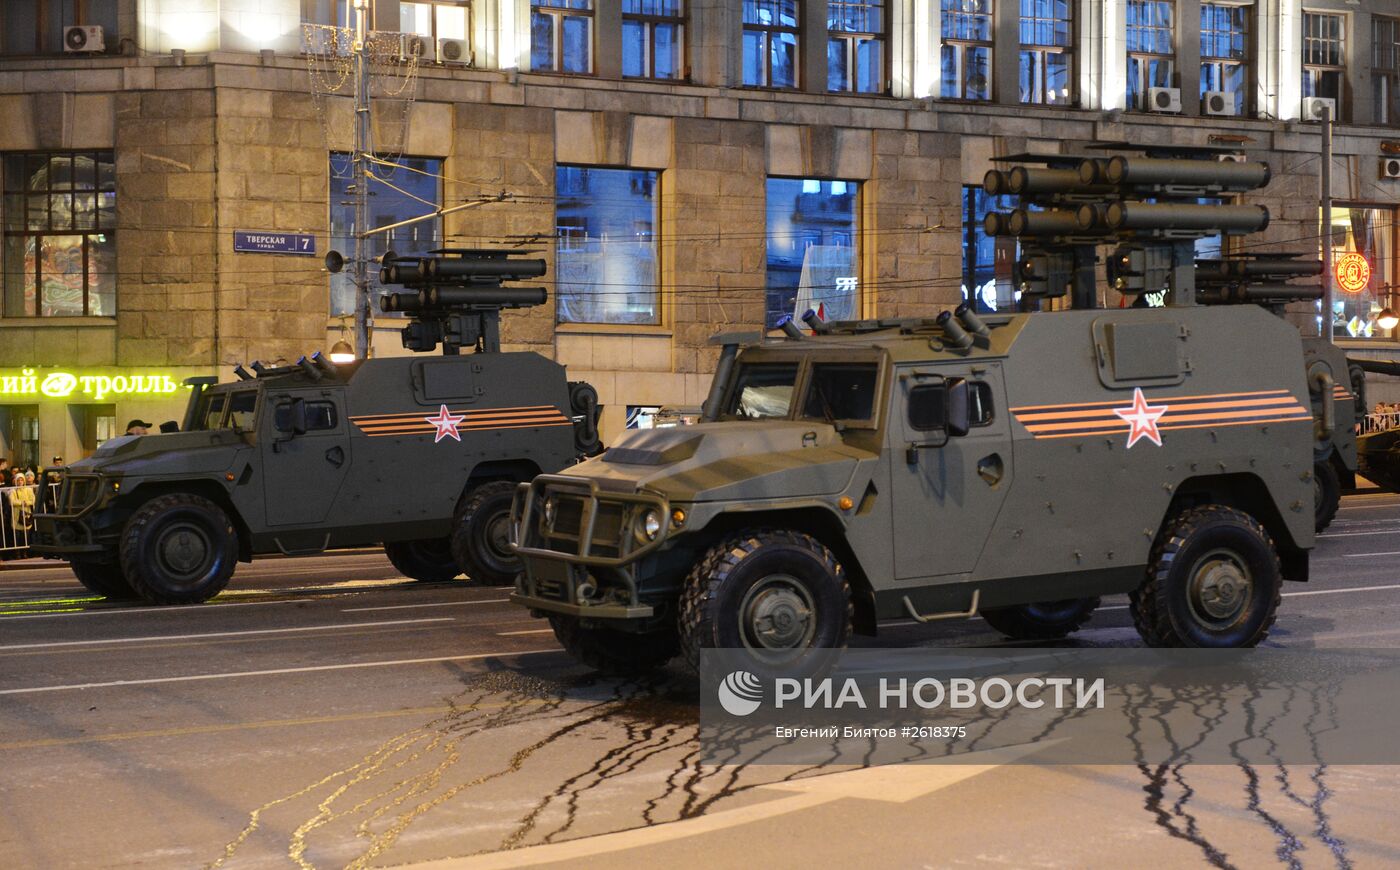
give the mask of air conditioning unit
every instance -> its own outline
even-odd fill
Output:
[[[1216,155],[1219,162],[1241,163],[1245,163],[1248,159],[1246,155],[1241,153],[1223,153]]]
[[[1148,109],[1153,112],[1168,113],[1178,113],[1182,112],[1181,92],[1180,88],[1171,88],[1153,87],[1148,90]]]
[[[1330,109],[1330,116],[1334,123],[1337,119],[1336,113],[1337,107],[1336,100],[1331,98],[1317,97],[1308,97],[1303,100],[1302,113],[1302,121],[1321,121],[1324,107]]]
[[[1380,177],[1387,179],[1395,179],[1400,178],[1400,158],[1394,157],[1383,157],[1380,161]]]
[[[438,42],[438,50],[437,57],[439,62],[468,65],[472,64],[473,58],[468,42],[462,39],[440,38]]]
[[[1202,98],[1202,111],[1204,115],[1219,116],[1236,116],[1236,106],[1235,95],[1229,92],[1217,91],[1207,91]]]
[[[68,53],[96,53],[105,51],[104,31],[103,27],[96,25],[76,25],[63,28],[63,41],[64,51]]]
[[[401,34],[400,51],[400,61],[406,61],[411,58],[421,59],[429,55],[430,44],[428,37],[412,34]]]

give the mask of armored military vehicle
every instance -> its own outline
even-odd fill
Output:
[[[702,648],[748,648],[759,662],[802,668],[822,649],[844,646],[851,631],[874,633],[881,619],[935,620],[979,615],[1008,636],[1030,639],[1059,638],[1084,624],[1104,593],[1128,592],[1137,629],[1152,646],[1238,647],[1257,644],[1273,625],[1282,579],[1305,581],[1313,541],[1313,419],[1298,330],[1255,304],[1205,308],[1195,299],[1193,239],[1201,234],[1256,232],[1268,214],[1255,206],[1177,206],[1169,200],[1253,189],[1268,181],[1258,165],[1115,156],[1081,159],[1079,167],[1013,168],[1023,188],[1065,191],[1040,211],[1021,210],[992,222],[1019,224],[1023,255],[1014,281],[1030,301],[1073,293],[1072,311],[978,315],[965,304],[932,320],[823,322],[808,312],[810,335],[789,319],[778,336],[726,337],[701,424],[627,434],[598,458],[520,486],[511,525],[525,567],[512,600],[548,618],[563,647],[592,667],[624,673],[653,668],[682,652],[693,665]],[[1164,290],[1165,307],[1094,309],[1092,257],[1074,249],[1116,239],[1109,275],[1126,294]],[[1132,195],[1156,197],[1156,203],[1125,202]]]
[[[402,340],[417,355],[335,364],[318,353],[289,366],[237,368],[235,382],[195,379],[181,432],[114,439],[64,470],[56,508],[35,516],[34,551],[70,561],[79,579],[94,592],[114,597],[137,595],[155,603],[192,603],[209,599],[227,585],[237,562],[272,553],[298,555],[382,543],[395,568],[415,580],[446,580],[463,572],[481,584],[508,584],[519,568],[508,546],[507,517],[515,485],[542,472],[555,472],[599,450],[597,395],[589,384],[568,382],[564,367],[533,352],[500,352],[499,312],[543,303],[545,289],[501,285],[544,274],[544,261],[509,258],[497,251],[450,250],[424,259],[386,257],[380,280],[407,288],[383,297],[383,308],[411,315]]]

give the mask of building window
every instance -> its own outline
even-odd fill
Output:
[[[3,199],[0,203],[0,223],[3,235],[4,317],[114,316],[116,312],[116,190],[113,152],[99,152],[6,154],[3,158]]]
[[[301,19],[303,23],[339,27],[350,27],[354,25],[353,10],[342,0],[301,0]]]
[[[441,203],[441,160],[433,158],[401,157],[374,161],[369,164],[369,230],[434,213]],[[349,153],[330,154],[330,246],[350,258],[353,253],[356,233],[352,162]],[[382,233],[373,233],[367,240],[367,257],[378,258],[390,249],[401,255],[427,252],[440,246],[440,218],[417,222]],[[330,276],[330,312],[332,316],[346,316],[356,312],[357,300],[353,266]],[[372,284],[377,269],[371,264]]]
[[[1130,108],[1144,110],[1148,108],[1149,88],[1172,86],[1175,70],[1173,31],[1174,7],[1172,0],[1128,0],[1127,9],[1127,103]]]
[[[810,308],[827,320],[847,320],[860,318],[860,262],[857,248],[859,192],[858,182],[811,179],[771,178],[767,180],[766,328],[773,329],[784,315],[798,318]]]
[[[1073,8],[1070,0],[1021,0],[1019,84],[1020,98],[1022,103],[1064,105],[1072,102],[1073,86]]]
[[[589,74],[593,72],[593,11],[592,0],[546,0],[532,4],[531,33],[531,68],[536,71]]]
[[[779,88],[796,88],[798,84],[798,0],[743,0],[743,83],[747,86]]]
[[[1016,197],[988,195],[980,185],[968,185],[963,188],[963,232],[962,297],[973,301],[978,312],[1015,311],[1019,297],[1011,283],[1011,267],[1018,253],[1017,242],[1013,237],[987,235],[984,226],[986,215],[992,211],[1007,212],[1017,207]]]
[[[110,404],[69,406],[74,413],[81,431],[81,442],[85,453],[90,454],[108,440],[122,434],[117,428],[116,406]]]
[[[1303,96],[1329,98],[1337,101],[1333,120],[1343,117],[1343,98],[1347,56],[1345,41],[1345,15],[1305,12],[1303,18]]]
[[[941,0],[942,43],[941,52],[941,98],[989,101],[992,95],[991,71],[993,36],[993,0]]]
[[[556,257],[555,268],[557,321],[567,323],[659,324],[661,320],[658,276],[659,175],[658,171],[570,166],[559,166],[556,171]]]
[[[463,51],[455,57],[444,51],[440,40],[457,40],[470,46],[471,18],[471,7],[469,3],[446,2],[439,3],[425,2],[400,2],[400,31],[426,37],[432,47],[425,59],[435,58],[439,62],[471,63],[471,51]]]
[[[886,24],[884,0],[828,0],[828,90],[863,93],[882,93],[886,90],[885,77],[885,32]]]
[[[1326,276],[1333,284],[1332,335],[1339,339],[1393,338],[1395,331],[1388,332],[1375,323],[1379,313],[1389,306],[1393,311],[1400,302],[1396,293],[1396,223],[1400,208],[1367,204],[1339,204],[1332,207],[1329,225],[1333,262],[1338,263],[1347,254],[1358,254],[1365,258],[1370,270],[1367,283],[1355,290],[1341,286],[1334,276]]]
[[[1227,94],[1236,115],[1245,115],[1248,86],[1248,7],[1207,3],[1201,5],[1201,46],[1200,89],[1202,98],[1209,92],[1222,92]]]
[[[1373,82],[1376,111],[1375,121],[1379,124],[1400,126],[1400,19],[1377,16],[1372,18]]]
[[[622,72],[625,77],[660,79],[678,79],[684,76],[684,9],[682,0],[623,0],[622,17]]]
[[[64,28],[76,25],[97,25],[104,29],[105,52],[116,52],[120,40],[117,31],[117,3],[112,0],[5,0],[0,5],[0,54],[11,55],[62,54],[64,50]]]

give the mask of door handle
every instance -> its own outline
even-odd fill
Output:
[[[326,460],[339,469],[344,463],[345,459],[344,451],[341,447],[337,446],[331,448],[326,451],[325,456]]]
[[[979,460],[977,464],[977,474],[990,486],[994,486],[999,483],[1004,475],[1004,464],[999,454],[993,453]]]

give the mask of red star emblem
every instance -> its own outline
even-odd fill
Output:
[[[434,442],[437,443],[445,437],[449,437],[460,442],[461,440],[457,427],[465,418],[465,415],[454,415],[450,413],[445,404],[442,404],[438,416],[422,418],[436,428]]]
[[[1135,389],[1133,404],[1126,408],[1114,408],[1114,413],[1131,425],[1126,447],[1131,448],[1139,439],[1146,438],[1156,445],[1161,447],[1162,441],[1157,422],[1161,416],[1167,412],[1169,405],[1149,406],[1140,387]]]

